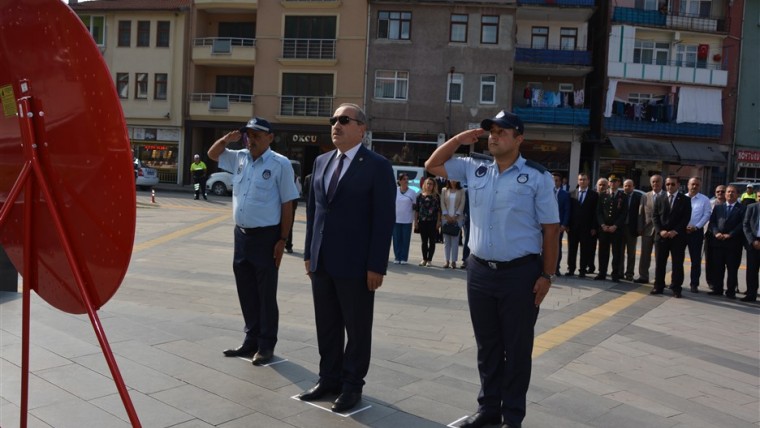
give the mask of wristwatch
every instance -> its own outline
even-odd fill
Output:
[[[550,283],[554,281],[555,275],[550,275],[543,272],[542,272],[540,276],[548,280],[549,280]]]

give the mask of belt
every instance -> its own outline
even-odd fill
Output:
[[[252,234],[263,231],[270,228],[279,227],[279,225],[272,225],[274,226],[270,226],[251,228],[244,228],[239,226],[235,226],[244,234]]]
[[[514,259],[506,262],[502,261],[491,261],[482,259],[472,254],[471,255],[472,258],[479,263],[491,269],[496,270],[502,270],[519,266],[538,259],[539,255],[537,254],[531,254]]]

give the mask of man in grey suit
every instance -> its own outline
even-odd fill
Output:
[[[339,394],[332,407],[333,412],[343,412],[354,407],[359,403],[370,360],[374,297],[375,291],[382,285],[387,266],[395,215],[396,184],[390,162],[361,144],[367,129],[365,112],[356,104],[341,104],[330,119],[332,141],[337,149],[321,155],[315,159],[307,209],[307,224],[304,257],[307,275],[311,278],[320,361],[318,384],[298,396],[303,401],[317,400],[329,394]]]
[[[655,235],[655,231],[653,221],[655,201],[658,196],[662,194],[663,181],[661,175],[652,175],[650,178],[651,191],[646,193],[641,199],[639,208],[638,225],[638,230],[641,237],[641,253],[639,263],[639,277],[633,282],[644,284],[649,283],[649,271],[651,263],[651,257],[652,249],[655,248],[655,258],[658,250],[654,247]]]
[[[747,268],[746,275],[747,291],[746,296],[740,300],[748,303],[756,301],[757,297],[760,268],[760,203],[755,203],[748,206],[743,221],[743,230],[745,235],[747,251]]]

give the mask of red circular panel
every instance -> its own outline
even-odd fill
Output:
[[[97,310],[116,292],[124,277],[129,263],[134,238],[136,213],[132,156],[123,115],[110,73],[97,46],[79,18],[60,0],[0,0],[0,139],[0,208],[5,206],[24,164],[29,161],[23,150],[19,121],[13,111],[16,98],[28,95],[32,99],[40,169],[52,195],[52,201],[46,199],[41,191],[33,195],[32,243],[24,243],[24,190],[11,208],[0,232],[0,241],[18,271],[24,273],[24,245],[32,245],[34,265],[29,267],[37,271],[37,293],[52,305],[66,312],[77,313],[87,312],[72,270],[63,250],[63,241],[52,220],[51,209],[58,212],[91,301]],[[28,81],[30,89],[22,94],[21,81]]]

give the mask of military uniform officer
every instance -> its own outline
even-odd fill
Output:
[[[502,427],[519,427],[526,414],[526,395],[530,381],[534,328],[539,306],[549,289],[557,264],[559,225],[558,205],[553,192],[554,184],[551,174],[539,164],[524,159],[519,152],[519,146],[523,140],[523,123],[516,115],[503,111],[494,118],[481,121],[481,128],[462,132],[439,147],[425,164],[431,174],[468,183],[470,210],[470,256],[467,262],[467,288],[471,319],[478,348],[477,357],[481,383],[477,413],[466,419],[459,427],[476,428],[491,424],[503,423]],[[485,130],[490,132],[488,146],[494,161],[452,157],[461,144],[474,144]]]
[[[599,274],[593,279],[598,280],[605,280],[609,263],[610,251],[610,246],[612,250],[612,271],[611,273],[612,281],[619,282],[623,272],[621,272],[622,250],[622,229],[625,225],[626,209],[624,193],[614,190],[608,193],[603,193],[599,195],[597,210],[597,220],[600,225],[597,232],[599,241],[598,256],[599,254]],[[619,178],[613,175],[609,177],[610,184],[619,182]],[[616,187],[610,186],[613,190]]]

